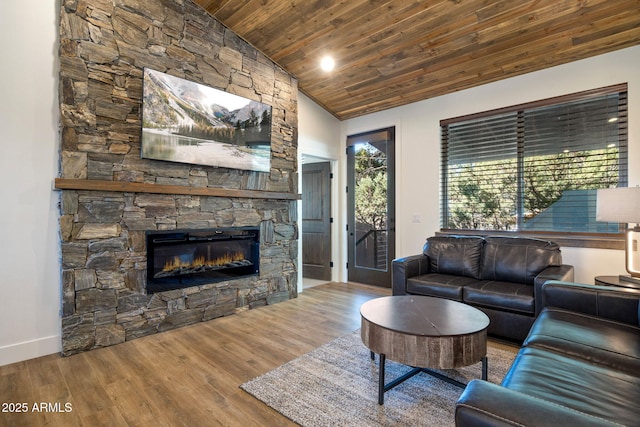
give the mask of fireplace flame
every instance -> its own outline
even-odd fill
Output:
[[[164,272],[171,272],[182,269],[194,269],[203,268],[220,267],[233,262],[244,261],[244,254],[241,252],[236,252],[234,253],[229,253],[211,260],[208,260],[203,256],[197,258],[193,261],[184,261],[179,258],[181,257],[174,257],[166,262],[162,270]]]

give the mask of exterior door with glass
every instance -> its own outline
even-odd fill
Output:
[[[348,280],[385,287],[391,287],[391,262],[395,256],[395,139],[395,127],[347,136],[348,183],[348,266]]]

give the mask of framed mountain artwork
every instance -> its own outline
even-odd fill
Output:
[[[266,104],[164,73],[145,68],[143,82],[141,158],[200,165],[266,172],[270,171],[272,107]]]

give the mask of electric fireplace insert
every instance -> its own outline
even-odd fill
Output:
[[[238,227],[200,230],[177,230],[161,232],[147,231],[146,235],[147,253],[147,293],[152,293],[229,280],[259,274],[259,227]]]

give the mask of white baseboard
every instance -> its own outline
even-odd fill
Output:
[[[18,362],[51,354],[61,352],[61,338],[59,335],[52,336],[1,347],[0,348],[0,366],[2,366]]]

